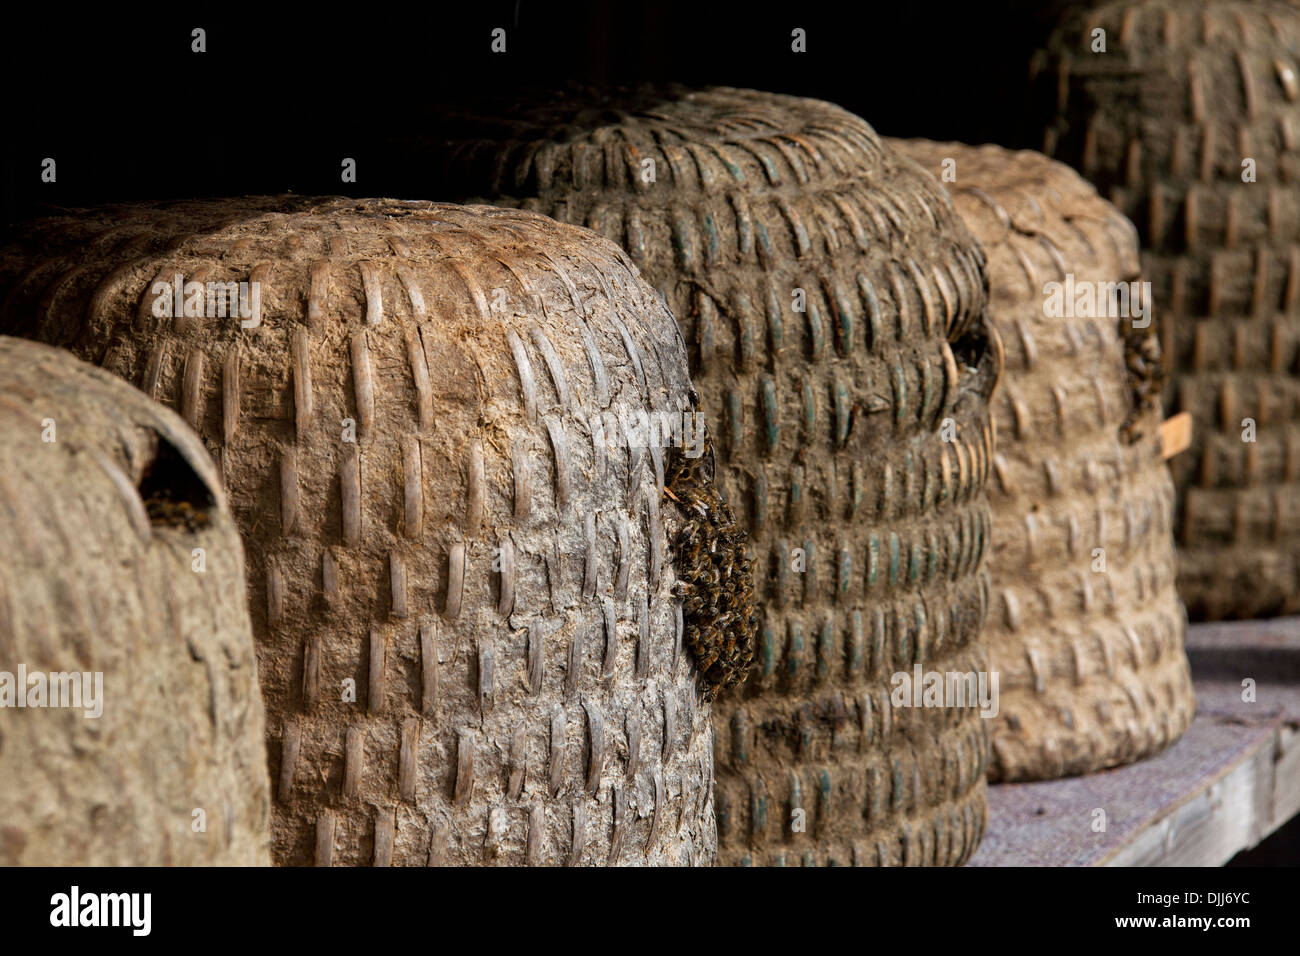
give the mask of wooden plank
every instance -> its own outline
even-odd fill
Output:
[[[985,839],[968,866],[1028,865],[1219,866],[1262,839],[1300,812],[1300,617],[1267,621],[1193,626],[1187,641],[1196,684],[1198,715],[1182,738],[1166,751],[1137,764],[1084,777],[1030,784],[1009,784],[990,787],[988,826]]]
[[[1159,430],[1161,451],[1161,457],[1166,460],[1190,447],[1192,434],[1192,418],[1190,412],[1181,412],[1171,417],[1162,423]]]
[[[1198,625],[1188,630],[1187,649],[1195,676],[1217,690],[1214,697],[1206,697],[1201,710],[1211,707],[1222,718],[1236,720],[1266,711],[1276,711],[1283,717],[1274,748],[1272,804],[1267,820],[1269,833],[1300,813],[1300,616],[1259,621],[1227,622]],[[1254,701],[1245,700],[1248,680],[1254,681]]]
[[[1266,833],[1271,816],[1273,785],[1272,745],[1275,738],[1270,734],[1218,779],[1204,781],[1183,803],[1160,814],[1135,832],[1130,839],[1097,861],[1101,866],[1221,866],[1242,850],[1256,844]]]
[[[1257,755],[1271,756],[1279,722],[1276,717],[1264,724],[1238,723],[1212,716],[1198,717],[1181,739],[1165,752],[1136,764],[1087,776],[1040,783],[999,785],[990,788],[988,825],[984,839],[968,866],[1093,866],[1119,859],[1127,846],[1136,845],[1147,831],[1158,831],[1164,841],[1181,835],[1180,830],[1209,850],[1213,845],[1197,832],[1197,821],[1206,811],[1199,805],[1190,806],[1177,823],[1163,823],[1181,807],[1205,795],[1207,807],[1226,802],[1235,813],[1242,803],[1239,792],[1253,795],[1258,772]],[[1202,857],[1196,865],[1219,865],[1225,860]],[[1229,843],[1242,837],[1235,832],[1223,838]],[[1224,780],[1210,798],[1207,790]],[[1138,851],[1147,853],[1148,842],[1142,841]],[[1259,827],[1245,831],[1253,837]]]
[[[1300,685],[1300,616],[1259,621],[1223,622],[1195,625],[1190,628],[1186,639],[1186,650],[1196,679],[1223,678],[1241,679],[1246,677],[1278,683]]]
[[[1300,813],[1300,734],[1294,724],[1284,724],[1280,732],[1274,764],[1274,803],[1270,821],[1271,829],[1277,829]]]

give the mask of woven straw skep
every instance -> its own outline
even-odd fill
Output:
[[[635,447],[606,424],[650,412],[681,416],[695,408],[682,341],[671,318],[622,252],[595,235],[526,212],[378,200],[268,198],[112,208],[37,223],[19,245],[0,252],[5,326],[69,346],[187,414],[219,462],[249,552],[249,585],[269,727],[275,862],[282,864],[707,864],[715,855],[711,728],[684,638],[676,556],[668,543],[685,519],[662,486],[672,462],[661,448]],[[154,282],[259,281],[260,299],[248,318],[156,316]],[[26,324],[20,302],[38,309]]]
[[[989,596],[984,560],[990,526],[985,487],[993,453],[987,401],[997,375],[1000,354],[986,325],[983,256],[937,183],[885,146],[865,122],[830,104],[744,90],[621,90],[606,97],[566,94],[449,116],[438,126],[447,141],[423,152],[423,184],[456,195],[527,208],[594,229],[620,244],[672,308],[688,345],[692,373],[719,455],[719,477],[738,518],[752,537],[762,618],[750,680],[715,704],[720,861],[729,864],[959,864],[971,854],[984,830],[987,735],[975,708],[893,707],[893,675],[922,670],[980,672],[986,664],[979,638]]]
[[[1035,62],[1047,122],[1044,150],[1075,167],[1136,224],[1142,237],[1144,278],[1152,282],[1170,380],[1165,397],[1168,412],[1190,411],[1194,420],[1192,449],[1171,460],[1178,496],[1175,527],[1180,549],[1179,588],[1193,618],[1248,617],[1295,613],[1300,606],[1300,408],[1300,191],[1300,11],[1292,5],[1251,0],[1126,0],[1081,11],[1063,21]],[[1107,52],[1091,53],[1093,31],[1105,30]]]
[[[1134,228],[1073,171],[1037,153],[922,141],[889,141],[937,175],[951,162],[953,203],[988,255],[990,316],[1006,348],[1006,368],[993,408],[998,442],[989,494],[994,515],[993,596],[986,632],[991,669],[999,673],[1000,709],[992,730],[991,780],[1029,780],[1084,773],[1137,760],[1168,745],[1187,727],[1195,709],[1184,646],[1185,618],[1175,590],[1172,481],[1162,457],[1158,430],[1161,419],[1153,388],[1159,355],[1153,331],[1132,335],[1142,318],[1109,314],[1108,284],[1138,281],[1138,242]],[[1050,282],[1065,287],[1099,291],[1094,313],[1076,316],[1073,297],[1064,315],[1049,311]]]
[[[270,791],[252,630],[244,590],[244,554],[214,468],[199,440],[179,418],[115,377],[45,345],[0,336],[0,654],[0,865],[72,866],[268,865]]]

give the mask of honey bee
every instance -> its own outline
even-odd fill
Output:
[[[1123,337],[1126,371],[1134,399],[1133,406],[1121,426],[1121,436],[1128,445],[1134,443],[1144,437],[1138,427],[1139,422],[1160,408],[1162,391],[1166,380],[1167,370],[1163,361],[1158,338],[1153,327],[1148,329],[1136,329],[1126,324],[1123,333]]]
[[[683,518],[671,541],[678,578],[675,589],[682,602],[685,629],[684,641],[699,669],[704,700],[713,701],[721,688],[740,684],[746,678],[754,654],[758,617],[754,603],[752,564],[748,552],[746,535],[737,528],[733,511],[720,497],[712,479],[712,446],[699,458],[691,459],[679,454],[670,459],[664,495],[676,503]]]
[[[165,494],[158,494],[145,500],[144,504],[151,523],[176,528],[184,528],[187,532],[192,533],[208,528],[212,522],[206,509],[194,507],[190,502],[183,500],[175,500]]]

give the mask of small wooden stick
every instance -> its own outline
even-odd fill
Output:
[[[1190,412],[1182,412],[1166,420],[1160,427],[1161,458],[1166,460],[1185,450],[1190,446],[1192,434],[1192,418]]]

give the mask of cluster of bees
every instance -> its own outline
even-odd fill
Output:
[[[752,565],[745,534],[737,526],[733,511],[719,495],[713,479],[713,455],[710,443],[701,457],[692,459],[678,452],[671,453],[664,494],[676,503],[682,518],[671,539],[678,579],[677,594],[683,600],[684,641],[697,663],[704,700],[713,701],[721,688],[738,685],[745,679],[754,656],[758,614],[754,603]]]
[[[191,533],[208,528],[211,523],[210,515],[206,509],[200,508],[185,500],[177,500],[171,496],[170,492],[164,490],[155,493],[144,499],[146,512],[152,524],[175,528],[182,528]]]
[[[1123,322],[1123,334],[1125,362],[1128,379],[1135,399],[1134,404],[1121,427],[1121,435],[1124,441],[1131,444],[1143,438],[1137,424],[1161,407],[1161,394],[1167,378],[1167,369],[1164,364],[1158,336],[1154,325],[1145,329],[1134,328],[1130,322]]]

